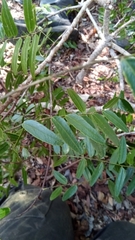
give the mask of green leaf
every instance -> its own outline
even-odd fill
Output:
[[[23,115],[19,114],[15,114],[11,119],[12,122],[17,123],[22,123],[23,117]]]
[[[135,175],[131,180],[131,181],[128,186],[126,193],[128,196],[132,194],[135,189]]]
[[[7,42],[5,42],[0,50],[0,66],[3,66],[4,52],[5,51]]]
[[[135,96],[135,80],[134,82],[135,76],[135,57],[131,56],[133,57],[122,58],[121,61],[121,65],[123,73],[126,79],[126,80],[130,86]]]
[[[121,202],[121,199],[119,197],[115,196],[115,192],[114,191],[115,187],[114,183],[110,180],[108,182],[108,186],[111,193],[115,200],[119,203]]]
[[[104,117],[97,113],[94,114],[90,117],[94,120],[92,121],[95,122],[98,128],[107,136],[109,137],[107,138],[110,138],[113,143],[118,146],[119,145],[119,141],[115,133],[108,123],[104,118]]]
[[[105,139],[98,133],[96,129],[95,129],[85,121],[82,117],[77,115],[78,114],[70,114],[66,116],[67,121],[82,133],[86,136],[93,140],[94,141],[101,144],[101,145],[105,145]]]
[[[15,79],[15,81],[14,88],[18,88],[19,86],[20,85],[25,81],[26,77],[24,74],[19,74],[21,75],[17,75]],[[17,70],[21,71],[21,65],[19,61],[19,69]],[[22,104],[25,105],[25,103]],[[20,105],[19,108],[21,107]],[[26,113],[27,113],[27,112],[26,111]]]
[[[124,99],[120,99],[119,98],[118,103],[117,105],[120,110],[127,112],[134,113],[134,111],[131,105]]]
[[[7,136],[11,139],[9,140],[14,142],[15,140],[16,142],[19,137],[19,135],[12,133],[6,132]]]
[[[89,168],[86,167],[84,170],[83,175],[85,179],[89,182],[91,181],[91,174]]]
[[[18,32],[18,31],[13,19],[7,4],[7,1],[6,0],[2,0],[2,21],[5,33],[6,33],[7,37],[12,37],[17,36]]]
[[[125,184],[133,177],[134,173],[134,169],[132,167],[128,167],[126,170],[126,176],[124,184]]]
[[[120,141],[119,149],[118,154],[119,154],[118,163],[121,164],[125,162],[127,157],[127,149],[125,137],[122,137]]]
[[[54,133],[50,130],[41,124],[33,120],[27,120],[23,122],[22,127],[28,132],[36,138],[42,141],[52,145],[62,145],[63,143],[61,139]]]
[[[67,178],[57,171],[53,170],[53,174],[57,181],[61,183],[62,184],[66,185],[67,183]]]
[[[110,159],[109,164],[109,170],[111,170],[116,166],[114,165],[118,162],[119,156],[119,149],[117,148],[113,153]]]
[[[119,196],[121,190],[124,184],[125,179],[126,175],[126,172],[124,168],[122,167],[121,167],[117,177],[116,179],[115,186],[114,190],[115,196]]]
[[[71,197],[76,193],[78,187],[75,185],[74,185],[70,187],[64,194],[62,198],[62,201],[65,201]]]
[[[32,32],[35,28],[36,24],[36,20],[35,9],[33,5],[32,4],[32,0],[23,0],[23,4],[24,14],[26,25],[29,32]]]
[[[119,129],[123,130],[124,132],[128,132],[128,129],[124,122],[120,119],[122,118],[120,118],[113,112],[109,110],[104,110],[106,111],[103,111],[104,116],[111,122]]]
[[[10,208],[1,208],[0,211],[0,219],[4,218],[5,217],[11,212]]]
[[[104,109],[111,108],[118,102],[119,98],[117,97],[115,97],[113,98],[106,103],[103,108]]]
[[[7,90],[11,90],[12,88],[13,83],[12,85],[13,81],[14,81],[12,72],[8,72],[6,78],[6,83],[5,81],[6,88]]]
[[[13,186],[18,187],[18,181],[17,183],[13,177],[12,177],[8,180],[10,180],[10,184],[15,185]]]
[[[21,37],[17,42],[15,46],[14,52],[12,57],[12,61],[11,64],[12,70],[15,76],[16,76],[18,72],[17,71],[18,66],[17,61],[18,63],[18,57],[22,42],[22,41]]]
[[[127,157],[127,150],[126,141],[124,137],[122,137],[120,141],[120,145],[119,146],[113,153],[110,159],[109,164],[109,170],[112,170],[117,163],[121,164],[125,162]]]
[[[86,149],[88,153],[89,157],[93,157],[95,153],[95,150],[93,146],[88,137],[85,138],[86,145]],[[103,146],[102,145],[102,147],[103,147]]]
[[[5,36],[5,33],[4,28],[2,22],[0,22],[0,37],[1,41],[4,40]]]
[[[1,165],[0,167],[0,185],[2,184],[3,180],[3,173]],[[0,191],[1,193],[1,188]],[[0,187],[1,187],[2,186],[0,186]],[[1,197],[1,196],[0,195],[0,197]]]
[[[54,161],[53,167],[54,166],[55,167],[59,166],[67,161],[67,156],[63,156],[59,159]]]
[[[93,186],[96,182],[102,173],[104,168],[104,165],[102,161],[95,169],[93,173],[92,174],[90,182],[90,186]]]
[[[67,155],[68,152],[69,154],[70,149],[68,144],[64,143],[62,146],[62,153],[66,155]]]
[[[127,163],[132,166],[133,164],[134,166],[135,153],[135,149],[134,149],[130,150],[130,151],[127,156]]]
[[[0,141],[3,140],[4,140],[4,133],[1,127],[0,130]]]
[[[59,145],[53,145],[53,147],[54,153],[58,155],[58,153],[59,155],[61,150]]]
[[[50,199],[51,201],[58,197],[61,193],[62,191],[62,187],[61,186],[57,188],[52,192],[52,193],[50,197]]]
[[[22,156],[25,160],[26,159],[31,156],[30,152],[28,151],[29,150],[23,147],[22,150]]]
[[[53,116],[52,120],[54,124],[55,125],[57,130],[62,138],[70,147],[72,149],[76,152],[80,153],[81,155],[82,153],[82,149],[79,143],[75,137],[72,131],[65,120],[62,118],[58,116],[54,117]]]
[[[22,167],[22,173],[23,181],[26,186],[27,183],[27,172],[25,167]]]
[[[81,112],[85,112],[86,110],[86,104],[84,102],[79,96],[73,89],[68,89],[67,92],[70,97],[78,110]]]
[[[33,38],[29,54],[29,61],[30,71],[34,80],[35,77],[35,68],[36,54],[38,50],[39,37],[36,33]]]
[[[76,175],[76,176],[79,180],[81,176],[82,176],[86,166],[87,166],[87,162],[86,159],[81,159],[78,165]]]
[[[110,179],[108,182],[108,186],[110,191],[112,195],[113,197],[114,195],[114,186],[115,188],[114,181],[113,183]]]
[[[107,169],[106,168],[106,173],[109,178],[114,181],[114,177],[113,173],[112,173]]]
[[[0,145],[0,155],[3,155],[5,151],[6,152],[9,148],[9,144],[6,142],[2,143]]]
[[[89,119],[91,118],[85,115],[82,116],[85,121],[91,126],[94,128],[95,128],[95,127],[91,119]],[[90,115],[96,112],[94,108],[92,112],[91,109],[93,108],[89,109],[89,111]]]
[[[30,43],[31,39],[30,36],[27,36],[25,39],[25,40],[22,47],[21,56],[21,61],[22,69],[25,75],[26,73],[27,75],[27,71],[28,59],[28,55],[30,47]]]
[[[102,145],[91,140],[90,141],[95,151],[95,155],[101,158],[104,157],[105,157],[106,153],[106,150],[107,146],[106,145]]]

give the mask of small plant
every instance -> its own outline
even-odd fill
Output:
[[[45,61],[47,53],[43,54],[43,50],[39,34],[35,33],[36,29],[35,12],[32,5],[32,1],[24,0],[24,14],[27,28],[29,33],[22,39],[20,36],[16,43],[11,61],[8,65],[8,71],[5,82],[5,90],[8,95],[1,97],[0,111],[2,113],[0,124],[0,198],[5,194],[8,195],[10,184],[17,186],[18,184],[14,177],[17,171],[21,170],[24,183],[27,184],[27,172],[25,167],[27,159],[31,156],[43,156],[48,158],[48,165],[51,158],[51,163],[49,166],[51,170],[51,177],[55,178],[57,184],[55,185],[50,199],[52,200],[61,195],[64,201],[73,196],[77,191],[80,179],[84,177],[91,187],[97,182],[101,180],[105,171],[107,177],[109,190],[116,201],[120,202],[122,199],[121,191],[124,185],[128,196],[135,190],[135,165],[134,160],[135,156],[134,145],[127,141],[126,135],[130,134],[130,129],[134,130],[134,126],[132,126],[132,116],[134,109],[126,99],[122,90],[119,95],[115,94],[112,99],[105,104],[101,112],[97,112],[94,107],[87,109],[86,104],[74,90],[70,88],[64,91],[62,87],[53,88],[53,83],[52,79],[57,76],[64,78],[66,72],[56,73],[51,75],[48,66],[49,59],[47,59],[45,67],[42,67],[42,61]],[[10,38],[18,36],[18,30],[13,20],[5,0],[2,0],[2,20],[3,26],[6,36]],[[121,58],[121,66],[126,79],[135,96],[135,89],[134,80],[135,74],[134,69],[135,57]],[[69,164],[69,160],[77,165],[76,170],[76,181],[73,185],[70,181],[59,168],[63,169],[65,165]],[[0,64],[2,68],[7,66],[4,55],[6,47],[6,41],[0,49]],[[0,214],[0,219],[11,211],[8,209],[1,209]],[[64,45],[69,48],[76,48],[76,44],[69,41]],[[69,99],[73,102],[76,112],[69,110]],[[9,182],[9,185],[5,190],[4,183]],[[119,11],[126,11],[124,6]]]

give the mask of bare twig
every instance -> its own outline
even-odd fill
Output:
[[[66,166],[59,170],[60,173],[66,170],[67,169],[68,169],[80,162],[80,160],[78,160]],[[47,177],[47,181],[54,177],[52,173],[51,175]]]
[[[16,99],[11,107],[2,118],[1,121],[3,121],[12,111],[15,107],[17,102],[17,99]]]
[[[101,40],[101,42],[94,51],[91,55],[87,62],[87,64],[89,64],[96,59],[96,58],[108,44],[108,43],[111,39],[110,35],[108,38]],[[83,67],[81,71],[77,74],[76,79],[76,83],[77,83],[81,84],[85,75],[86,75],[86,72],[84,68],[84,64]]]
[[[125,23],[121,26],[115,31],[110,35],[114,36],[117,36],[120,31],[132,23],[135,22],[135,17],[132,16],[129,21]]]
[[[104,18],[103,27],[104,33],[101,32],[96,25],[96,24],[93,20],[92,18],[92,21],[96,27],[97,31],[98,29],[99,36],[100,36],[102,40],[101,42],[94,51],[89,58],[87,62],[88,63],[89,63],[94,60],[96,59],[96,58],[108,44],[112,39],[111,35],[110,37],[109,34],[109,21],[110,11],[109,9],[113,7],[110,7],[110,4],[112,4],[112,0],[107,0],[103,2],[103,6],[104,5],[106,9],[104,14]],[[80,84],[82,84],[83,79],[86,74],[86,72],[84,68],[77,74],[76,78],[76,82]],[[89,14],[90,19],[91,17],[88,11],[86,9],[87,14]],[[99,3],[100,2],[100,5],[102,1],[99,1],[98,0],[98,5]]]
[[[9,101],[8,99],[8,103],[9,105],[12,101],[12,98],[9,96],[13,96],[13,98],[14,98],[18,97],[17,93],[19,92],[19,96],[21,91],[22,92],[25,89],[27,89],[33,86],[37,85],[50,79],[56,78],[62,75],[66,75],[65,74],[70,72],[79,70],[83,68],[88,68],[92,65],[96,63],[109,61],[105,59],[101,59],[103,60],[90,61],[92,62],[87,64],[81,65],[83,64],[70,68],[71,69],[66,68],[65,70],[48,76],[36,81],[32,82],[28,84],[26,83],[14,90],[12,91],[11,91],[5,95],[4,94],[1,98],[0,96],[0,100],[2,100],[8,97],[10,97]],[[6,102],[2,105],[0,105],[0,113],[2,112],[1,109],[3,109],[3,110],[7,107]],[[114,59],[110,59],[110,61],[112,60]]]
[[[135,132],[131,132],[125,133],[126,132],[118,134],[117,135],[118,137],[131,135],[135,135]]]
[[[86,12],[94,26],[97,31],[98,34],[101,39],[105,38],[104,37],[102,32],[100,28],[100,26],[99,28],[96,22],[93,17],[88,8],[87,7]]]
[[[109,22],[110,18],[110,13],[111,13],[110,9],[106,8],[105,10],[103,24],[103,34],[105,38],[109,36],[109,26],[110,20]]]
[[[116,44],[112,42],[111,41],[111,46],[112,48],[120,53],[125,56],[130,56],[131,54],[127,51]]]
[[[61,9],[57,11],[50,14],[46,15],[46,17],[45,17],[41,20],[37,22],[38,27],[39,26],[47,19],[51,17],[61,13],[61,12],[75,9],[78,9],[82,7],[82,4],[78,4],[78,5],[67,7]],[[41,10],[41,7],[40,8]]]

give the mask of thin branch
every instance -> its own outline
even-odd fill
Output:
[[[117,36],[120,31],[132,23],[135,22],[135,17],[132,16],[129,21],[125,23],[121,26],[115,31],[110,35],[114,36]]]
[[[67,169],[68,169],[80,162],[80,160],[78,160],[70,164],[65,167],[63,167],[63,168],[59,170],[60,173],[66,170]],[[52,173],[51,175],[47,177],[47,181],[54,177],[54,175]]]
[[[112,42],[111,43],[111,47],[115,50],[122,54],[124,56],[130,56],[131,54],[127,51],[116,44]]]
[[[103,34],[105,38],[109,36],[109,30],[110,16],[111,12],[110,9],[106,8],[108,9],[105,8],[104,16],[103,25]]]
[[[129,133],[124,132],[124,133],[117,134],[118,137],[131,135],[135,135],[135,132],[127,132]]]
[[[96,59],[96,58],[108,44],[108,43],[111,39],[110,35],[108,38],[101,40],[101,42],[93,52],[89,58],[87,62],[87,64],[89,64]],[[77,74],[76,79],[76,83],[81,84],[85,75],[86,75],[86,70],[85,72],[84,65],[85,65],[84,63],[82,70]]]
[[[83,68],[88,68],[92,65],[96,63],[109,61],[105,59],[100,59],[102,60],[91,61],[93,62],[83,65],[82,64],[71,68],[70,69],[66,69],[60,72],[50,75],[39,80],[37,80],[28,84],[26,83],[14,90],[11,91],[5,95],[1,97],[0,96],[0,101],[8,97],[13,96],[13,98],[15,98],[19,95],[14,95],[17,94],[19,91],[19,94],[24,90],[36,85],[37,85],[41,83],[50,79],[56,78],[62,75],[66,75],[65,74],[70,72],[79,70]],[[0,111],[1,113],[1,108],[4,108],[3,111],[6,107],[5,103],[2,105],[0,105]],[[12,101],[12,98],[8,99],[8,103],[9,105]],[[115,59],[110,59],[110,61],[113,60]]]
[[[16,99],[11,107],[6,113],[6,115],[5,113],[1,120],[2,122],[9,114],[10,116],[10,112],[11,113],[13,109],[15,109],[17,101],[17,99]]]
[[[113,0],[105,0],[107,1],[103,1],[103,3],[106,9],[104,15],[104,20],[103,24],[104,28],[104,34],[102,34],[99,30],[99,33],[101,37],[102,41],[101,42],[93,52],[89,58],[87,62],[88,63],[89,63],[94,60],[96,59],[96,58],[108,44],[112,39],[111,35],[110,37],[109,34],[109,22],[110,10],[108,9],[112,9],[112,5],[111,6],[110,8],[110,4],[112,4],[112,1]],[[87,72],[86,72],[84,68],[77,74],[76,79],[76,83],[81,84],[82,84],[83,79],[85,76]],[[90,18],[91,17],[88,11],[86,9],[87,15],[88,13]],[[99,3],[100,2],[101,5],[101,1],[99,1],[98,1],[98,5]],[[95,26],[95,23],[94,24]]]
[[[110,10],[108,9],[112,9],[112,5],[108,5],[111,4],[113,4],[113,0],[101,2],[104,3],[105,3],[105,7],[108,8],[105,10],[103,26],[104,26],[104,36],[99,30],[99,35],[102,40],[102,42],[95,50],[91,55],[88,61],[86,62],[89,63],[96,58],[106,46],[109,46],[110,48],[110,43],[112,39],[113,41],[114,36],[118,34],[120,30],[124,28],[131,23],[135,21],[135,17],[132,17],[128,22],[124,24],[118,29],[113,33],[109,35],[109,22]],[[131,54],[125,50],[112,42],[111,45],[112,48],[117,51],[121,53],[125,56],[129,56]],[[83,69],[77,74],[76,78],[76,82],[80,84],[82,84],[82,83],[84,76],[88,73]],[[88,13],[90,18],[91,18],[90,14],[89,14],[86,9],[87,15]],[[100,1],[94,1],[97,2],[98,2],[98,5]],[[96,29],[98,29],[97,27],[96,25]],[[96,24],[94,23],[93,23],[94,25]]]
[[[94,26],[97,31],[98,34],[101,39],[105,38],[104,37],[104,36],[100,28],[100,26],[99,28],[95,20],[90,12],[90,11],[87,7],[86,12]]]
[[[78,4],[78,5],[67,7],[61,9],[57,11],[50,14],[46,15],[46,17],[45,17],[41,20],[37,22],[38,27],[39,26],[47,19],[60,13],[64,11],[66,11],[80,8],[82,7],[82,4]],[[40,8],[41,10],[41,7]]]

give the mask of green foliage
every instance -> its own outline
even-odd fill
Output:
[[[68,40],[68,41],[64,43],[64,46],[67,48],[76,49],[77,47],[76,43],[72,41]]]
[[[10,208],[1,208],[0,211],[0,219],[4,218],[6,216],[10,213]]]
[[[16,76],[18,72],[17,70],[18,68],[18,64],[17,64],[19,52],[21,47],[22,41],[21,37],[17,42],[16,44],[14,53],[13,53],[11,66],[13,74]]]
[[[67,92],[70,97],[72,100],[74,104],[77,108],[78,110],[79,108],[79,111],[83,113],[84,112],[86,111],[86,105],[83,101],[72,89],[68,89]]]
[[[123,71],[124,74],[126,79],[132,90],[134,95],[135,95],[135,83],[134,79],[135,71],[135,57],[130,57],[126,58],[122,58],[121,63],[121,64]]]
[[[78,165],[76,175],[77,178],[80,179],[84,172],[87,165],[87,160],[85,159],[81,159]]]
[[[64,194],[62,198],[63,201],[65,201],[71,197],[75,194],[77,190],[77,186],[75,185],[74,185],[70,187]]]
[[[13,19],[7,4],[6,0],[2,0],[2,21],[4,29],[5,32],[8,37],[12,37],[17,36],[18,32],[18,31]]]
[[[0,126],[0,184],[2,185],[5,180],[16,186],[18,185],[14,178],[16,172],[21,169],[23,178],[25,185],[27,182],[27,174],[25,162],[31,155],[39,157],[43,156],[51,158],[51,172],[56,181],[56,184],[50,198],[52,200],[61,195],[64,201],[73,196],[77,191],[80,179],[84,177],[91,187],[102,178],[103,172],[106,172],[107,177],[109,178],[108,185],[110,191],[115,200],[119,202],[122,200],[121,191],[124,185],[127,189],[127,195],[130,195],[135,189],[135,143],[131,144],[127,141],[124,135],[131,131],[134,110],[124,96],[124,91],[117,95],[115,94],[112,99],[103,105],[103,110],[99,113],[93,108],[87,109],[86,104],[73,89],[63,90],[63,87],[51,88],[54,83],[49,80],[45,80],[41,83],[33,86],[28,89],[24,95],[22,94],[14,107],[12,101],[5,110],[10,113],[1,117]],[[30,72],[32,76],[32,81],[43,79],[49,75],[48,65],[37,74],[35,72],[38,66],[46,57],[43,50],[40,35],[34,32],[36,28],[35,11],[31,1],[24,0],[24,12],[27,29],[31,34],[17,40],[12,58],[11,63],[5,63],[4,58],[6,41],[0,49],[0,67],[8,66],[9,70],[6,78],[5,87],[7,92],[19,88],[20,84],[24,84]],[[17,36],[17,29],[11,16],[6,1],[3,0],[2,15],[3,28],[7,37]],[[135,63],[135,57],[130,58],[125,58],[121,59],[122,70],[131,89],[135,94],[135,85],[134,81],[135,75],[134,67]],[[67,177],[64,171],[58,171],[68,164],[69,160],[76,163],[76,184],[74,185]],[[69,99],[71,99],[77,111],[72,113],[68,108]],[[9,209],[1,209],[0,214],[0,219],[9,213]],[[8,193],[8,187],[5,191],[4,187],[0,186],[0,197]],[[34,100],[33,96],[39,93],[43,93],[42,99]],[[29,135],[30,143],[25,145],[23,141]],[[74,44],[68,43],[65,47],[75,48]],[[125,7],[121,5],[119,8],[121,12],[126,11]],[[48,109],[51,102],[51,115]],[[112,12],[113,19],[116,12]],[[119,132],[124,136],[118,136]]]
[[[24,15],[27,28],[27,29],[29,32],[33,32],[35,28],[36,24],[36,17],[35,12],[34,5],[32,5],[32,0],[26,1],[28,0],[23,0],[23,3]]]
[[[56,145],[62,145],[63,141],[60,138],[60,137],[50,130],[44,126],[37,122],[33,120],[27,120],[25,121],[24,121],[22,125],[24,129],[30,133],[32,135],[37,138],[41,141],[45,142],[49,144]]]
[[[56,198],[60,195],[62,191],[62,187],[61,186],[57,188],[52,192],[52,193],[50,197],[50,200],[54,200]]]

